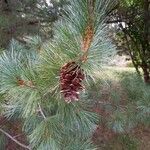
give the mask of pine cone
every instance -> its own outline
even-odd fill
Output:
[[[79,91],[84,89],[83,88],[82,82],[84,79],[84,75],[83,71],[79,65],[74,62],[70,62],[68,63],[61,68],[60,77],[60,84],[61,92],[63,95],[66,102],[69,103],[73,101],[78,101],[79,97]]]

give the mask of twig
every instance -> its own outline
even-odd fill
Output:
[[[42,109],[39,103],[38,104],[39,108],[39,112],[40,112],[44,119],[46,119],[46,117],[43,111],[42,110]]]
[[[16,138],[21,136],[23,134],[18,134],[20,135],[13,136],[13,138]]]
[[[2,129],[0,127],[0,132],[2,132],[4,134],[13,141],[20,146],[26,149],[31,150],[31,147],[23,144],[21,143],[12,136]]]

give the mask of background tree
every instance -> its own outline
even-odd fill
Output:
[[[144,75],[144,79],[146,83],[150,83],[150,18],[150,12],[149,14],[150,8],[150,4],[149,0],[120,0],[117,9],[114,10],[110,16],[110,17],[107,22],[108,23],[115,24],[117,27],[120,38],[122,38],[125,43],[126,49],[128,50],[128,54],[131,56],[133,64],[137,71],[140,72],[138,68],[142,68]]]
[[[15,39],[23,43],[26,43],[24,38],[28,36],[38,35],[45,39],[50,38],[53,34],[52,29],[53,23],[57,20],[59,15],[60,9],[65,2],[64,0],[56,1],[55,0],[47,2],[49,1],[43,0],[1,0],[0,3],[0,46],[1,48],[5,48],[9,45],[8,43],[13,39]]]

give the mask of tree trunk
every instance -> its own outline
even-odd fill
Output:
[[[150,52],[149,51],[149,2],[150,4],[149,0],[144,0],[144,8],[143,6],[144,12],[144,19],[143,17],[144,25],[144,30],[143,34],[144,42],[142,46],[144,59],[145,59],[142,63],[142,67],[144,75],[144,79],[146,83],[150,84],[150,67],[147,60],[148,59],[147,54],[148,56]]]
[[[148,0],[144,0],[144,9],[143,7],[144,11],[144,30],[143,35],[145,43],[145,47],[148,51],[149,49],[149,24],[150,26],[149,22],[150,24],[149,15],[149,7],[150,1]]]
[[[146,84],[147,83],[150,84],[150,74],[148,66],[144,61],[142,64],[142,68],[144,76],[144,80]]]

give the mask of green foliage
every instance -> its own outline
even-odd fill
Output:
[[[123,136],[119,136],[118,139],[119,140],[120,138],[120,142],[123,144],[124,148],[124,149],[131,150],[137,150],[138,148],[138,142],[135,138],[134,140],[134,137],[130,137],[129,135],[121,135]]]
[[[112,140],[109,145],[106,146],[106,149],[115,150],[137,150],[139,145],[139,141],[132,136],[131,136],[127,134],[128,135],[117,135],[119,136]]]
[[[150,125],[150,121],[149,117],[150,111],[150,105],[149,101],[150,97],[150,91],[149,93],[150,88],[149,85],[145,85],[143,81],[139,76],[131,75],[129,73],[129,76],[126,76],[123,80],[123,85],[126,90],[126,93],[127,91],[129,101],[135,105],[136,108],[137,106],[137,113],[136,111],[135,115],[137,119],[136,121],[142,123],[144,123],[146,125]],[[127,77],[128,79],[128,80],[126,79]]]
[[[63,149],[65,150],[96,150],[97,148],[89,141],[91,140],[83,141],[85,140],[79,141],[78,139],[74,141],[72,140],[68,142],[70,143],[66,143],[67,146]]]
[[[139,0],[124,0],[120,1],[121,5],[125,7],[137,6],[135,5],[140,4],[143,3]]]
[[[120,43],[119,47],[123,48],[123,50],[127,52],[127,54],[131,56],[132,62],[138,73],[140,73],[139,67],[140,68],[142,68],[144,76],[145,82],[148,83],[150,82],[150,72],[149,70],[150,66],[150,62],[149,57],[150,59],[150,55],[149,48],[150,50],[149,33],[149,8],[150,4],[148,0],[142,0],[144,1],[138,0],[122,0],[118,6],[113,12],[111,17],[109,18],[115,18],[109,22],[111,23],[115,23],[115,24],[117,28],[116,32],[120,32],[117,34],[119,38],[122,42]]]
[[[7,138],[4,136],[6,135],[0,134],[0,148],[1,150],[5,150],[5,147],[7,143]]]

